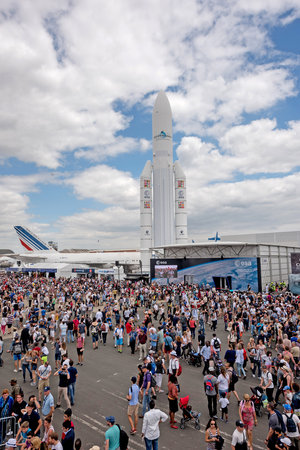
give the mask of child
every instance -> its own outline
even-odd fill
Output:
[[[221,420],[224,421],[224,414],[225,416],[225,422],[228,423],[228,407],[229,401],[226,397],[226,393],[224,392],[222,392],[220,396],[219,402],[221,407],[222,415]]]
[[[29,423],[28,421],[24,421],[21,425],[17,433],[16,438],[17,444],[18,446],[22,446],[26,442],[28,435],[29,432],[31,431],[29,427]]]
[[[285,403],[289,404],[290,405],[292,401],[293,395],[291,392],[291,391],[289,386],[285,386],[283,389],[283,393],[285,398]]]
[[[33,434],[32,430],[28,430],[27,434],[27,438],[24,444],[22,444],[20,450],[26,450],[30,448],[31,446],[31,439],[33,438]]]

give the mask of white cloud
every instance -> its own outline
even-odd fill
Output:
[[[300,214],[295,202],[295,194],[300,188],[300,173],[282,178],[277,178],[254,180],[248,180],[236,183],[220,183],[199,188],[196,192],[190,192],[192,202],[198,206],[193,208],[189,217],[189,233],[191,238],[196,237],[204,232],[212,233],[218,229],[221,233],[238,233],[289,230],[297,230],[299,226]]]
[[[289,122],[287,129],[280,129],[276,128],[276,120],[262,119],[253,122],[249,124],[231,128],[220,140],[221,147],[227,151],[233,158],[239,161],[235,168],[246,174],[265,173],[286,172],[290,171],[299,165],[300,137],[300,121]]]
[[[1,246],[3,248],[10,248],[20,252],[20,248],[16,234],[13,228],[14,225],[30,225],[31,229],[36,232],[40,232],[44,225],[42,224],[35,224],[34,217],[30,214],[29,209],[30,202],[29,193],[38,191],[37,185],[42,182],[46,182],[48,177],[45,173],[40,175],[20,176],[4,176],[0,177],[0,193],[1,191],[0,202],[1,217],[0,224]]]
[[[120,204],[124,207],[129,208],[136,208],[139,203],[139,182],[133,178],[129,172],[123,172],[121,171],[106,165],[99,165],[88,169],[78,174],[73,178],[66,181],[66,183],[72,185],[76,194],[80,198],[92,198],[104,204],[111,204],[116,205]]]
[[[139,248],[139,211],[136,209],[129,210],[119,206],[107,208],[101,211],[93,210],[80,213],[65,217],[61,217],[56,225],[63,231],[57,234],[57,238],[59,243],[60,248],[78,248],[111,249],[120,249]]]
[[[271,45],[265,25],[270,21],[276,21],[284,11],[298,10],[296,1],[273,1],[263,8],[257,1],[250,7],[247,2],[231,1],[229,6],[221,0],[212,4],[200,4],[194,0],[180,2],[164,1],[164,15],[159,0],[144,2],[132,1],[130,9],[126,2],[102,2],[87,0],[84,5],[80,2],[44,2],[38,5],[29,0],[20,2],[3,2],[2,7],[3,13],[0,25],[0,93],[1,97],[0,116],[0,158],[14,157],[53,169],[64,162],[64,153],[76,150],[78,155],[98,161],[121,153],[143,150],[138,141],[117,137],[130,123],[131,118],[115,110],[114,102],[120,99],[129,106],[141,101],[146,94],[168,86],[178,86],[179,91],[170,95],[177,128],[188,133],[208,133],[220,135],[231,122],[236,123],[244,112],[260,111],[273,105],[278,101],[294,94],[294,85],[289,68],[277,68],[275,61],[267,66],[248,61],[249,54],[258,57],[264,55]],[[270,11],[269,17],[262,15],[261,11]],[[206,121],[212,122],[207,130]],[[260,18],[256,22],[255,13]]]
[[[107,247],[138,242],[138,223],[139,183],[130,173],[103,164],[108,158],[149,150],[150,144],[136,127],[138,136],[123,131],[130,126],[133,117],[131,107],[152,109],[156,90],[169,88],[169,96],[175,122],[175,130],[186,134],[176,151],[187,176],[191,231],[219,223],[221,227],[258,226],[292,226],[296,221],[289,189],[298,189],[298,175],[277,179],[235,182],[237,176],[258,176],[295,170],[298,160],[299,122],[291,121],[283,129],[277,126],[275,112],[269,110],[296,95],[296,74],[293,70],[296,60],[277,51],[271,40],[270,30],[275,26],[286,24],[300,16],[299,0],[237,0],[206,2],[191,0],[180,2],[152,0],[147,1],[113,2],[56,0],[39,2],[2,0],[0,21],[0,162],[12,157],[50,168],[67,165],[70,158],[83,158],[99,165],[68,176],[65,183],[71,186],[79,199],[96,199],[103,211],[85,211],[53,221],[60,230],[57,235],[66,245],[84,238],[86,246],[94,247],[96,237]],[[2,215],[0,222],[0,231],[8,230],[9,222],[33,225],[35,232],[43,231],[43,224],[39,226],[31,212],[30,193],[37,189],[39,183],[49,180],[34,176],[2,178],[0,183]],[[276,221],[275,212],[278,197],[288,211]],[[247,114],[255,114],[259,118],[246,125]],[[204,140],[209,136],[214,138],[211,143]]]

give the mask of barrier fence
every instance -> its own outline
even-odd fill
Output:
[[[8,417],[0,418],[0,448],[4,448],[7,441],[12,438],[15,438],[16,435],[18,430],[18,424],[16,418],[17,417],[11,416]]]

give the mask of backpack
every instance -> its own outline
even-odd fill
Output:
[[[206,392],[210,392],[213,391],[214,387],[214,385],[212,383],[211,379],[207,379],[209,380],[206,380],[205,384]]]
[[[153,374],[151,372],[151,388],[154,387],[156,387],[157,383],[155,378]]]
[[[296,410],[300,409],[300,392],[293,394],[292,403],[292,407],[295,411]]]
[[[282,415],[279,411],[275,409],[276,410],[274,410],[277,416],[282,433],[286,433],[286,427],[284,423]]]
[[[292,416],[289,416],[286,414],[283,415],[287,418],[286,428],[287,432],[291,433],[295,433],[297,431],[297,427],[296,424],[293,419],[293,414],[290,415]]]
[[[22,352],[22,347],[20,342],[17,342],[14,347],[14,353],[17,354],[21,354]]]
[[[106,328],[105,323],[102,323],[101,327],[101,331],[106,331]]]
[[[117,425],[120,431],[120,444],[119,446],[120,450],[127,450],[129,441],[129,437],[125,430],[124,431],[118,423]]]
[[[233,384],[237,383],[239,379],[238,376],[234,370],[233,369],[232,374],[231,380]]]
[[[218,338],[215,338],[213,342],[213,345],[216,350],[220,349],[220,344]]]

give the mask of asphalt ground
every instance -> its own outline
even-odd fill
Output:
[[[82,449],[88,449],[93,445],[98,445],[104,449],[104,435],[107,428],[105,416],[112,415],[116,417],[116,422],[120,424],[129,434],[130,428],[127,416],[127,402],[126,397],[132,376],[137,374],[137,369],[139,354],[131,355],[129,347],[125,346],[123,353],[119,354],[115,348],[112,333],[109,333],[106,347],[99,343],[99,349],[93,351],[91,337],[87,337],[84,354],[84,366],[76,366],[79,373],[76,385],[75,404],[72,408],[75,427],[75,436],[82,439]],[[193,367],[181,361],[183,372],[179,379],[181,391],[180,396],[190,395],[190,403],[194,410],[201,412],[201,428],[198,432],[191,424],[184,429],[171,429],[168,420],[160,425],[161,435],[159,439],[159,448],[171,450],[188,449],[206,449],[206,445],[204,438],[206,425],[209,419],[206,396],[204,392],[202,368]],[[4,365],[0,370],[0,393],[5,387],[10,389],[9,380],[16,377],[23,389],[27,401],[29,394],[37,394],[36,388],[31,386],[29,381],[23,383],[22,372],[14,373],[13,360],[10,354],[6,353],[10,341],[5,340],[5,347],[3,355]],[[230,443],[232,434],[235,428],[235,421],[239,418],[237,401],[232,395],[230,399],[229,412],[229,424],[217,420],[222,435],[225,440],[224,450],[231,449]],[[264,440],[268,431],[267,413],[263,413],[263,417],[258,417],[258,423],[253,432],[253,438],[254,449],[265,449]],[[245,392],[251,394],[250,388],[258,384],[259,380],[253,378],[248,366],[247,380],[241,380],[236,384],[240,399]],[[138,430],[136,436],[130,436],[129,448],[137,450],[146,447],[141,437],[142,419],[139,419]],[[63,412],[66,407],[62,398],[62,407],[55,410],[53,424],[56,431],[61,435],[63,416]],[[156,407],[168,414],[168,401],[166,393],[160,393],[156,401]],[[217,335],[225,345],[222,346],[221,357],[226,352],[227,334],[224,330],[223,322],[219,321]],[[57,396],[58,377],[51,376],[50,385],[55,401]],[[75,344],[68,344],[68,354],[77,363],[77,355]],[[49,358],[53,374],[55,369],[53,350]],[[167,392],[167,377],[165,374],[162,387]],[[206,337],[211,339],[212,333],[207,325],[206,330]],[[182,415],[180,409],[175,417],[179,423]],[[244,342],[248,343],[249,333],[244,336]]]

